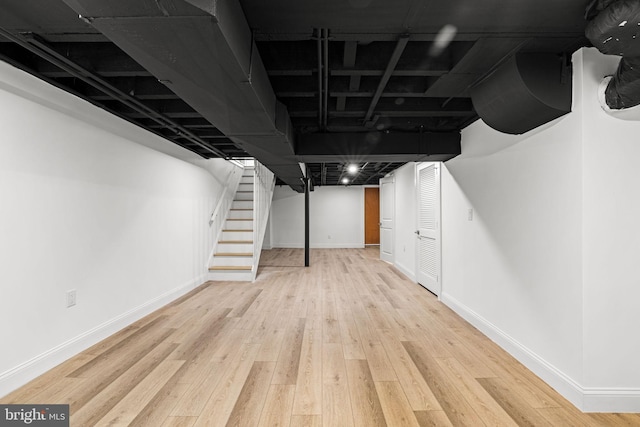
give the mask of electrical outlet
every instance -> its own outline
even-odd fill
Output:
[[[469,208],[468,211],[468,221],[473,221],[473,219],[474,213],[473,208]]]
[[[76,289],[67,291],[66,295],[66,299],[67,305],[68,308],[76,305]]]

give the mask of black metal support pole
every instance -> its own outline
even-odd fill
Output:
[[[309,267],[310,263],[309,261],[310,257],[309,242],[310,229],[309,220],[309,189],[310,185],[309,178],[305,176],[304,180],[305,194],[305,267]]]

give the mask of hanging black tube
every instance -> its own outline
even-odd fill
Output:
[[[305,196],[305,267],[309,267],[310,263],[309,258],[310,260],[309,238],[310,233],[309,216],[309,192],[310,182],[308,177],[303,178],[304,182]]]
[[[629,108],[640,105],[640,85],[638,81],[640,74],[638,67],[640,63],[640,49],[637,42],[637,30],[640,25],[640,0],[593,0],[587,5],[586,16],[588,23],[585,30],[585,35],[600,52],[607,55],[616,55],[622,57],[615,74],[607,85],[605,93],[605,100],[608,107],[612,109],[620,109]]]

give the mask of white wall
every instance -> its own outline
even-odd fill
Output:
[[[3,134],[0,144],[0,320],[0,340],[4,349],[0,353],[0,396],[5,394],[40,373],[203,282],[207,271],[207,259],[213,243],[213,234],[208,222],[226,178],[235,166],[222,160],[205,162],[184,150],[5,64],[0,62],[0,124]],[[70,289],[77,290],[77,305],[67,309],[65,294]],[[156,150],[169,152],[193,163],[172,157]]]
[[[578,86],[574,91],[574,112],[523,136],[514,137],[498,133],[479,120],[463,131],[462,155],[446,163],[442,173],[443,301],[464,316],[470,319],[540,375],[566,394],[573,392],[572,387],[583,380],[582,359],[582,182],[581,114],[575,108],[580,102],[581,91]],[[581,74],[581,64],[577,63],[574,69],[577,83]],[[567,383],[558,382],[553,373],[570,378]],[[468,220],[468,209],[474,209],[473,222]]]
[[[603,76],[615,70],[616,58],[605,57],[592,49],[583,49],[574,55],[574,100],[572,113],[525,135],[511,136],[495,132],[480,121],[465,129],[462,142],[463,154],[445,164],[442,175],[443,271],[443,301],[504,347],[584,411],[640,411],[640,366],[637,362],[640,346],[633,333],[640,323],[636,302],[640,299],[640,280],[636,270],[638,254],[640,203],[635,196],[640,176],[636,163],[640,150],[637,137],[640,123],[615,120],[603,113],[596,100],[596,88]],[[474,221],[467,220],[469,208],[474,209]]]
[[[640,311],[637,306],[640,299],[640,274],[637,269],[640,258],[640,169],[637,164],[640,157],[640,122],[617,120],[604,113],[595,100],[596,89],[602,78],[615,72],[619,57],[605,57],[594,49],[584,49],[585,72],[584,89],[589,98],[585,97],[584,112],[584,253],[583,275],[584,279],[585,347],[585,367],[584,386],[596,389],[589,392],[600,394],[617,394],[626,399],[640,399],[640,342],[635,331],[640,327]],[[640,412],[640,404],[635,409]]]
[[[364,187],[358,186],[326,186],[316,188],[310,195],[310,248],[364,248]],[[296,192],[287,186],[278,186],[275,190],[271,213],[272,239],[271,243],[273,247],[296,248],[304,248],[304,194]]]

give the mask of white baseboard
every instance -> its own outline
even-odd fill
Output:
[[[394,263],[394,267],[404,274],[407,278],[413,282],[417,283],[417,281],[415,273],[411,271],[403,265],[399,263],[395,262],[397,263]]]
[[[0,373],[0,397],[8,394],[63,362],[74,356],[156,310],[168,304],[202,284],[207,280],[207,275],[202,275],[190,281],[104,323],[50,349],[43,353],[7,371]]]
[[[610,412],[633,413],[640,413],[640,389],[606,388],[583,388],[583,411],[588,412]]]
[[[441,296],[441,301],[509,353],[583,412],[640,412],[640,389],[587,388],[580,385],[571,378],[529,349],[463,304],[444,292]]]

